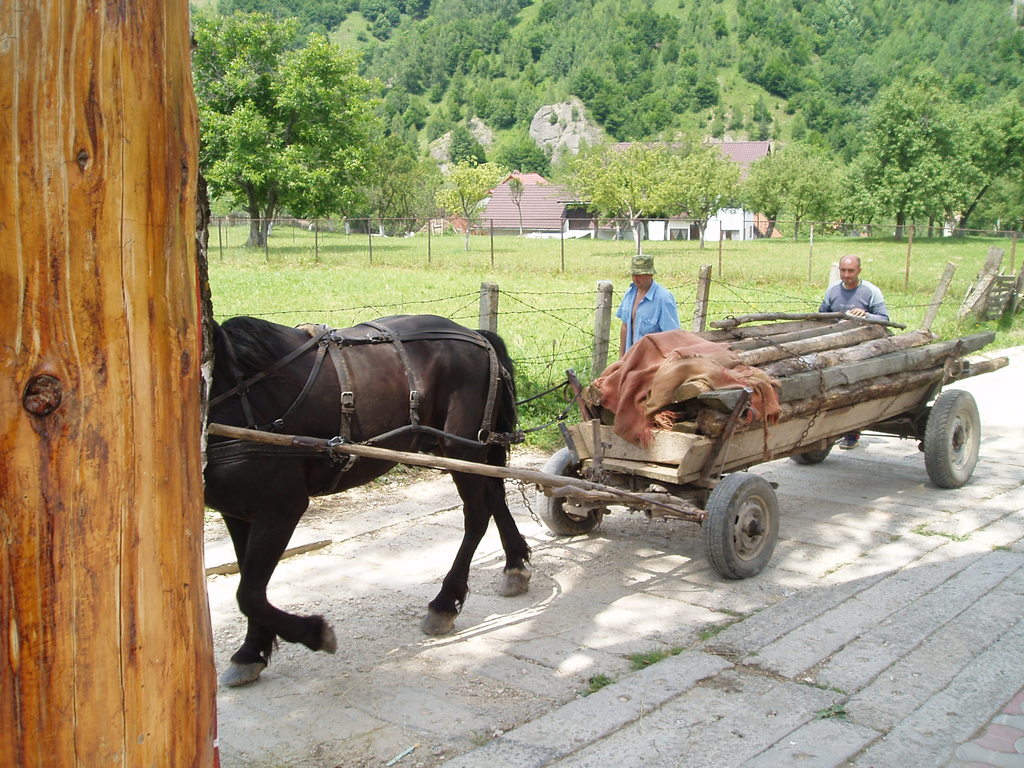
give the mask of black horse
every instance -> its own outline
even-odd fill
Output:
[[[394,316],[338,331],[321,326],[288,327],[249,317],[233,318],[214,328],[214,364],[209,422],[322,438],[339,438],[400,450],[425,452],[481,463],[504,465],[518,430],[512,365],[503,342],[496,334],[468,329],[440,316]],[[205,504],[223,514],[241,568],[237,600],[248,621],[246,636],[221,681],[229,687],[255,681],[268,663],[276,638],[332,653],[337,649],[333,631],[321,616],[292,615],[268,603],[267,584],[312,496],[331,494],[367,483],[395,466],[390,462],[362,458],[355,460],[310,449],[274,446],[210,436],[205,474]],[[496,521],[506,558],[500,594],[517,595],[529,589],[529,548],[507,507],[503,480],[469,473],[451,472],[464,506],[464,536],[456,557],[421,625],[427,634],[449,633],[467,595],[470,562],[492,516]]]

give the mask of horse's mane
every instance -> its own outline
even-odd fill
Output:
[[[219,326],[222,332],[229,337],[239,366],[248,372],[262,370],[288,354],[295,346],[289,327],[254,317],[240,316],[231,318]]]

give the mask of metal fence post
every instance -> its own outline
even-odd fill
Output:
[[[497,333],[499,285],[495,283],[486,283],[481,283],[480,292],[479,315],[479,329],[486,330]]]
[[[598,281],[597,286],[594,321],[594,342],[591,365],[591,379],[596,378],[606,368],[609,354],[610,334],[610,325],[613,284],[609,281]]]
[[[366,221],[369,249],[369,263],[372,264],[373,262],[373,248],[372,243],[371,220],[368,218]]]
[[[693,332],[701,332],[705,330],[707,314],[712,267],[709,265],[702,265],[699,272],[692,328]]]

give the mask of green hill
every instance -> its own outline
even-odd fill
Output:
[[[525,130],[538,107],[578,95],[592,117],[616,140],[667,138],[686,133],[756,139],[815,138],[848,158],[858,151],[866,108],[885,84],[923,68],[935,69],[949,85],[949,94],[964,105],[986,105],[1010,93],[1024,94],[1024,5],[1018,0],[826,0],[538,0],[347,0],[218,0],[218,10],[261,10],[298,17],[306,29],[326,30],[340,46],[363,50],[365,74],[386,83],[384,109],[392,131],[426,142],[476,116],[500,134]]]

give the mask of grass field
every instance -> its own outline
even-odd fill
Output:
[[[245,313],[289,325],[319,321],[339,328],[396,313],[433,313],[477,328],[481,282],[497,283],[500,291],[498,328],[517,364],[521,396],[526,396],[564,379],[566,368],[574,368],[585,382],[590,380],[597,282],[613,282],[613,309],[628,284],[627,267],[633,248],[632,241],[538,240],[507,236],[471,238],[468,253],[460,235],[395,237],[314,233],[297,227],[275,227],[266,251],[243,248],[247,227],[212,226],[210,233],[210,280],[217,319]],[[865,277],[883,289],[893,321],[919,327],[947,262],[957,264],[956,274],[932,331],[944,339],[986,329],[998,332],[994,348],[1024,344],[1024,327],[1019,314],[1015,324],[958,324],[955,314],[993,244],[1005,249],[1004,269],[1019,268],[1024,248],[1013,251],[1010,239],[914,238],[907,273],[908,243],[885,238],[816,238],[814,244],[786,239],[708,243],[704,250],[694,241],[644,242],[644,251],[655,255],[658,280],[675,294],[684,328],[690,328],[700,265],[713,266],[708,320],[758,312],[815,312],[827,283],[831,264],[849,252],[862,256]],[[563,406],[563,395],[554,395],[523,410],[527,425],[551,418]],[[618,322],[612,318],[612,346],[617,346]]]

